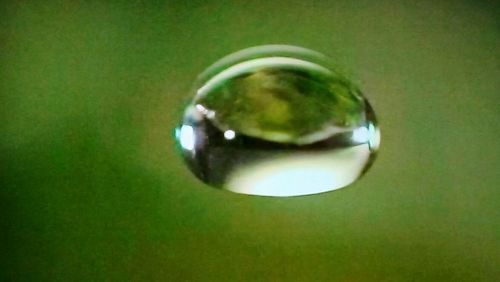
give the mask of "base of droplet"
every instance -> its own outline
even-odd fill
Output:
[[[375,152],[367,139],[360,140],[358,131],[354,130],[338,134],[320,142],[301,146],[297,145],[272,142],[242,135],[235,132],[228,133],[217,128],[206,117],[196,118],[189,116],[184,121],[183,128],[188,128],[189,134],[184,142],[188,147],[183,149],[184,157],[192,172],[202,181],[212,186],[237,193],[253,195],[283,197],[316,194],[339,189],[349,185],[355,181],[365,172],[372,162],[375,156]]]

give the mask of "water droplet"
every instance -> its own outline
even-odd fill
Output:
[[[269,45],[246,49],[225,57],[201,74],[196,84],[194,98],[185,110],[182,124],[178,127],[176,136],[186,162],[196,176],[209,185],[239,193],[270,196],[293,196],[320,193],[344,187],[358,179],[369,167],[373,161],[379,145],[380,135],[373,110],[356,86],[344,76],[333,69],[323,55],[303,48],[281,45]]]

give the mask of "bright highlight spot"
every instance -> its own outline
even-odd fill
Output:
[[[370,136],[369,137],[370,133],[369,130],[365,127],[361,127],[354,130],[353,131],[352,136],[352,140],[357,143],[365,143],[369,140]]]
[[[193,127],[188,125],[183,125],[180,130],[179,138],[181,146],[185,149],[190,151],[194,149],[195,142],[195,138],[194,131]]]
[[[228,130],[224,132],[224,135],[225,139],[230,140],[234,139],[236,134],[235,133],[233,130]]]

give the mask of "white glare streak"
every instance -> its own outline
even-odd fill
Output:
[[[195,138],[194,131],[193,127],[188,125],[183,125],[180,130],[180,143],[183,148],[190,151],[194,149],[195,142]]]
[[[380,132],[378,128],[374,128],[376,127],[371,123],[370,123],[368,128],[370,137],[369,140],[369,145],[372,150],[377,150],[379,146],[380,142]]]

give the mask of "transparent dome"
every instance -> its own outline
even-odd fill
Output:
[[[372,163],[379,144],[380,135],[372,108],[356,86],[348,79],[333,69],[325,56],[313,51],[298,47],[282,45],[270,45],[250,48],[232,54],[220,60],[201,74],[195,85],[194,98],[185,111],[182,123],[177,129],[177,139],[187,164],[196,176],[209,185],[239,193],[269,196],[293,196],[320,193],[344,187],[358,179]]]

